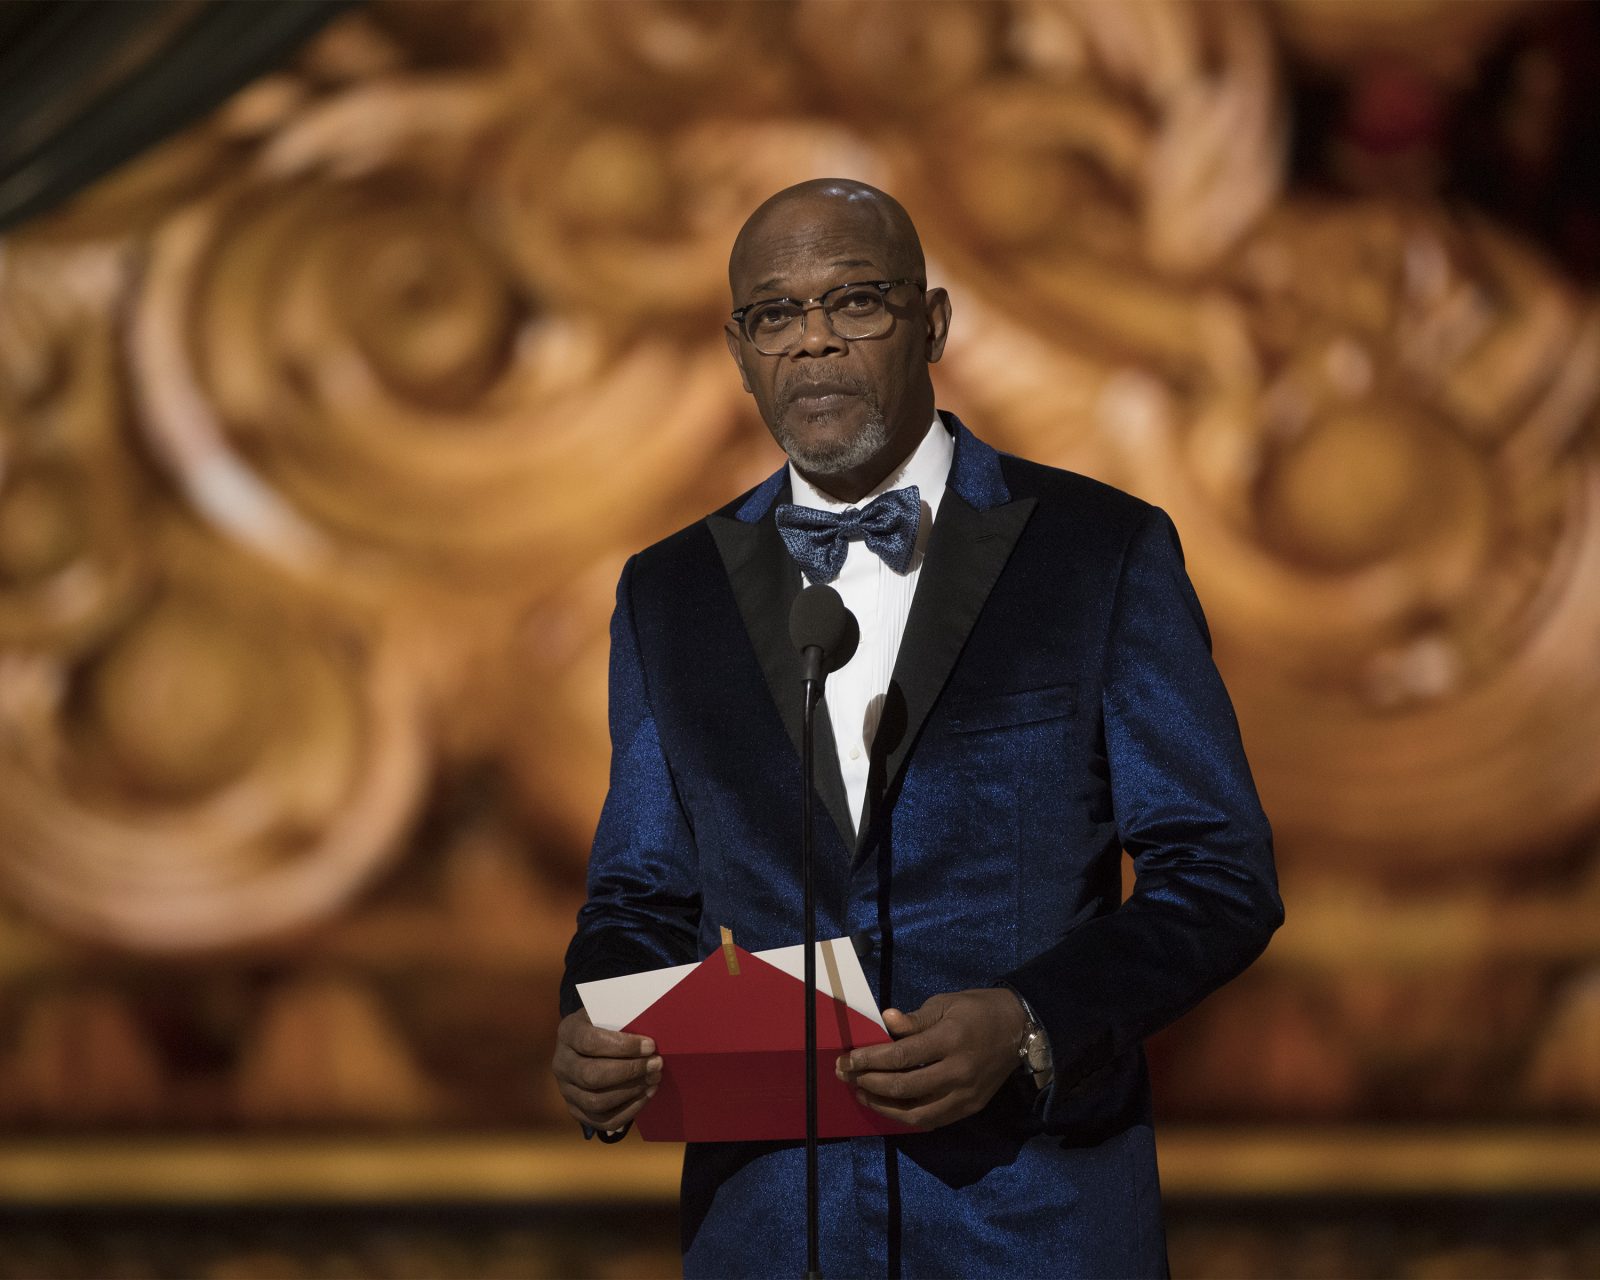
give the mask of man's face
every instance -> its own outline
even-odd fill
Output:
[[[933,418],[933,397],[926,366],[941,354],[950,311],[942,289],[924,294],[910,284],[888,294],[893,323],[882,336],[847,341],[836,336],[820,307],[806,311],[804,336],[790,352],[767,356],[743,339],[736,324],[727,325],[728,346],[770,432],[802,473],[813,479],[843,481],[841,486],[823,486],[841,497],[852,497],[850,479],[870,478],[869,487],[912,450]],[[908,274],[904,260],[873,210],[836,199],[800,200],[769,215],[741,250],[730,271],[736,307],[777,297],[815,298],[841,283],[899,279]]]

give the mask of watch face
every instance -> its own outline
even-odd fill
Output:
[[[1046,1070],[1050,1065],[1050,1057],[1048,1043],[1042,1032],[1036,1028],[1030,1030],[1024,1038],[1022,1050],[1029,1069],[1036,1072]]]

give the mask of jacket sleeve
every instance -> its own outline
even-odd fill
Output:
[[[1056,1076],[1042,1101],[1046,1126],[1065,1108],[1073,1086],[1185,1012],[1252,963],[1283,919],[1273,860],[1271,832],[1248,769],[1233,708],[1211,656],[1209,631],[1185,569],[1177,533],[1166,513],[1151,507],[1125,549],[1109,623],[1102,694],[1105,744],[1113,809],[1122,846],[1135,863],[1136,887],[1118,908],[1086,922],[1004,978],[1033,1007],[1050,1043]]]
[[[632,614],[630,587],[636,561],[630,560],[621,574],[610,631],[609,722],[612,751],[609,785],[588,864],[587,900],[578,913],[578,928],[568,948],[560,994],[562,1017],[581,1008],[576,983],[695,961],[700,906],[697,859],[692,834],[658,736]]]

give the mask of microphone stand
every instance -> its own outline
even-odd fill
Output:
[[[807,1280],[820,1280],[818,1233],[818,1130],[816,1002],[817,998],[813,848],[814,712],[822,693],[824,651],[816,645],[804,648],[804,699],[802,741],[802,848],[804,975],[805,1010],[804,1027],[806,1082],[806,1189]]]

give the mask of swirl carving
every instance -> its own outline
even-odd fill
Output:
[[[133,319],[130,354],[151,444],[199,509],[227,533],[293,568],[319,575],[422,572],[503,580],[510,573],[530,588],[598,550],[614,534],[585,514],[594,509],[625,510],[639,492],[670,491],[703,469],[733,402],[720,363],[645,334],[619,335],[598,317],[550,305],[515,279],[503,247],[470,212],[464,189],[447,189],[425,163],[406,173],[384,163],[350,178],[335,174],[346,139],[314,113],[300,130],[277,137],[266,171],[294,165],[294,179],[253,180],[179,213],[152,238],[150,270]],[[435,144],[445,115],[458,130],[451,145],[468,146],[498,95],[467,87],[454,94],[422,89]],[[594,442],[604,437],[611,452],[605,465],[595,466]],[[342,120],[353,104],[342,98],[327,113]],[[402,108],[392,115],[402,128],[419,114]]]
[[[415,807],[426,756],[413,679],[390,645],[351,621],[264,589],[241,594],[239,566],[202,551],[183,558],[119,625],[83,654],[10,652],[0,664],[0,875],[15,898],[62,929],[140,949],[178,953],[273,935],[334,911],[394,855]]]
[[[1231,288],[1212,305],[1213,358],[1205,381],[1184,384],[1146,368],[1153,413],[1145,428],[1110,437],[1118,468],[1175,513],[1227,659],[1264,792],[1285,831],[1289,856],[1445,868],[1556,855],[1600,813],[1600,788],[1574,751],[1600,712],[1600,689],[1585,641],[1600,627],[1593,435],[1600,357],[1600,312],[1497,229],[1375,204],[1335,209],[1288,204],[1272,216],[1230,267]],[[1309,750],[1320,763],[1313,775],[1297,764]]]

